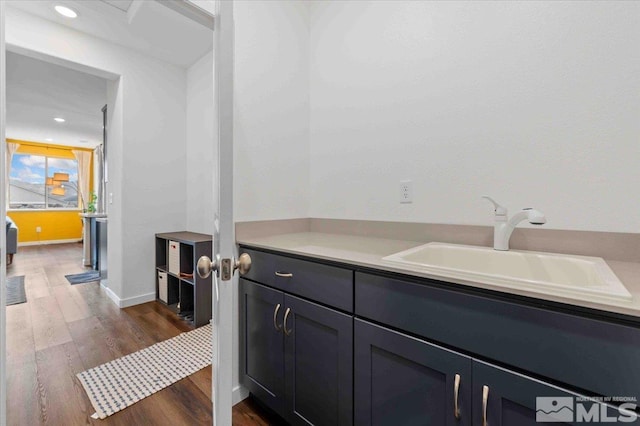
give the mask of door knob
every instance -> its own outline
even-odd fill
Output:
[[[237,270],[239,271],[240,275],[244,275],[250,271],[252,262],[250,255],[247,253],[242,253],[239,257],[239,258],[235,260],[234,265],[234,271]]]
[[[212,261],[208,256],[203,256],[198,259],[197,265],[197,273],[199,277],[204,279],[208,278],[213,271],[218,271],[218,267],[217,262]]]
[[[209,277],[212,271],[221,271],[220,276],[222,281],[229,281],[233,273],[237,270],[239,271],[240,275],[245,275],[251,268],[251,258],[249,254],[244,253],[240,255],[238,259],[221,259],[221,266],[219,267],[217,262],[212,261],[208,256],[204,256],[200,257],[197,263],[197,272],[199,277],[204,279]]]

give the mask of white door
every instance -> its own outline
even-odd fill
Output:
[[[213,281],[214,288],[212,293],[213,331],[212,341],[213,347],[213,383],[213,425],[232,425],[232,419],[233,317],[233,272],[239,265],[234,258],[235,246],[233,211],[233,30],[233,1],[216,0],[214,34],[214,70],[218,137],[217,145],[218,159],[217,169],[214,173],[214,185],[218,202],[215,215],[213,235],[213,259],[202,259],[198,264],[198,272],[204,274],[213,269]]]
[[[211,274],[213,286],[212,297],[213,326],[212,345],[212,362],[213,374],[212,383],[213,425],[232,425],[233,362],[233,276],[236,269],[242,273],[250,268],[250,258],[245,254],[238,259],[234,257],[236,246],[234,232],[233,207],[233,33],[233,0],[214,0],[214,85],[217,134],[217,164],[213,171],[214,177],[214,198],[217,202],[214,214],[213,245],[213,260],[205,257],[198,260],[198,274],[205,277]],[[198,6],[207,7],[210,2],[194,1]]]

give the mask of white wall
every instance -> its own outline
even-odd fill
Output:
[[[310,80],[310,217],[490,225],[492,209],[480,196],[491,195],[511,210],[532,206],[546,212],[549,228],[633,232],[640,232],[640,200],[637,189],[640,178],[640,20],[640,2],[442,2],[358,1],[350,2],[314,2],[311,9]],[[413,179],[414,204],[399,204],[399,180]]]
[[[234,121],[234,215],[236,221],[306,217],[308,213],[309,123],[309,8],[307,2],[275,1],[237,1],[234,6],[235,24]]]
[[[234,86],[234,221],[306,217],[308,213],[309,186],[309,71],[308,66],[309,26],[309,8],[306,2],[252,0],[234,2],[235,41]],[[239,350],[239,287],[235,277],[233,347],[234,368],[233,372],[234,400],[242,399],[242,393],[238,392],[240,359]]]
[[[186,71],[182,69],[45,20],[28,15],[11,8],[7,8],[6,36],[8,45],[51,56],[76,64],[80,68],[106,71],[103,76],[121,76],[118,84],[112,83],[108,90],[108,99],[112,100],[111,121],[108,131],[109,191],[113,193],[113,204],[107,206],[109,215],[109,288],[123,304],[132,304],[155,299],[154,276],[154,233],[185,229],[186,223],[186,152],[184,141],[186,130]],[[114,128],[119,119],[121,126]]]
[[[114,302],[124,298],[124,293],[126,286],[124,280],[124,249],[123,245],[125,242],[123,204],[118,196],[122,194],[123,182],[122,166],[116,165],[116,161],[121,164],[124,153],[123,142],[125,138],[124,133],[124,82],[122,77],[107,84],[107,158],[107,175],[108,181],[105,186],[105,206],[108,217],[107,229],[108,233],[107,240],[107,280],[102,280],[100,284],[109,286],[109,295],[115,298]],[[111,191],[114,195],[113,203],[108,205],[108,195]]]
[[[187,70],[186,139],[186,162],[187,230],[208,234],[213,233],[213,213],[218,201],[214,199],[214,172],[217,161],[217,152],[214,145],[215,141],[214,121],[213,82],[213,53],[209,53],[200,59]]]

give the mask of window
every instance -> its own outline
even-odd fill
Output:
[[[78,169],[76,159],[71,159],[25,154],[14,154],[12,158],[9,185],[9,193],[10,209],[49,209],[62,208],[69,209],[78,208]],[[53,177],[56,172],[68,175],[68,181],[56,182],[52,185],[47,185],[47,177]]]

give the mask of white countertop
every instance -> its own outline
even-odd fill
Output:
[[[104,213],[79,213],[80,216],[84,218],[106,218],[108,214]]]
[[[243,238],[238,243],[260,248],[276,250],[281,252],[314,257],[320,259],[339,262],[413,276],[442,280],[458,284],[567,304],[640,317],[640,263],[615,261],[606,261],[609,266],[632,295],[632,299],[628,301],[605,300],[593,301],[578,300],[565,296],[545,294],[523,289],[499,287],[465,280],[455,279],[427,272],[416,267],[395,264],[381,260],[386,256],[424,244],[424,242],[385,239],[339,234],[303,232],[303,233],[286,234],[257,238]]]

